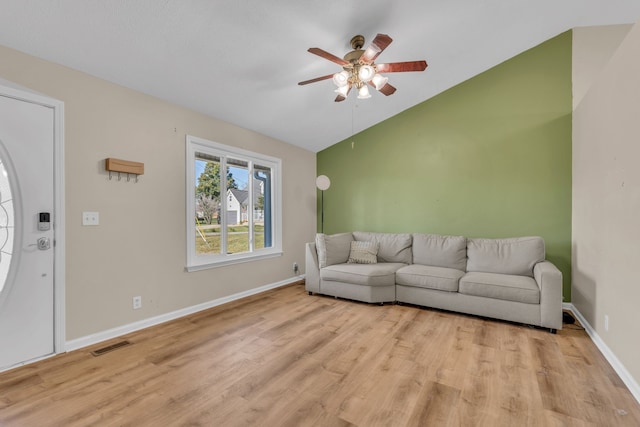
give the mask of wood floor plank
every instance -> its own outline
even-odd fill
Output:
[[[460,390],[437,382],[428,382],[421,387],[420,393],[412,411],[411,416],[407,422],[406,426],[442,426],[453,425],[454,415],[460,399]]]
[[[213,426],[469,426],[640,426],[640,406],[578,323],[555,334],[531,327],[407,305],[372,305],[314,295],[309,297],[301,285],[291,285],[239,300],[103,343],[12,370],[0,374],[0,426]],[[95,358],[90,351],[127,338],[131,344]]]

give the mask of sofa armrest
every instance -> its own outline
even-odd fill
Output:
[[[305,289],[309,292],[320,292],[320,285],[319,264],[317,252],[315,243],[306,243],[305,254]]]
[[[535,279],[540,289],[541,326],[558,330],[562,329],[562,273],[555,265],[548,261],[544,261],[536,264],[533,271]]]

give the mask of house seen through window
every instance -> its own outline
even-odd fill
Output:
[[[231,263],[280,254],[281,219],[279,186],[280,160],[189,136],[187,142],[188,219],[188,233],[187,270]]]

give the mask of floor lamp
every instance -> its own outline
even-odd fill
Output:
[[[321,232],[324,233],[324,191],[330,187],[330,179],[325,175],[321,175],[316,178],[316,185],[318,189],[322,191],[321,200]]]

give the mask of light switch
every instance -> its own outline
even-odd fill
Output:
[[[99,225],[99,212],[83,212],[82,217],[82,225],[85,226],[95,226]]]

